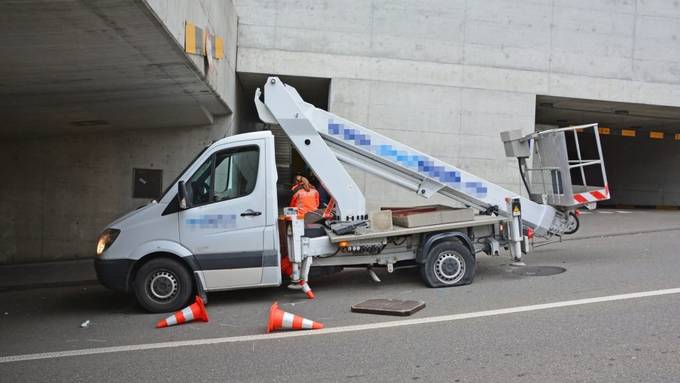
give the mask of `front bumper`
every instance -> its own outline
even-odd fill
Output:
[[[99,282],[106,287],[118,291],[128,292],[130,286],[129,282],[130,272],[134,264],[134,260],[122,259],[107,260],[99,259],[95,259],[95,269]]]

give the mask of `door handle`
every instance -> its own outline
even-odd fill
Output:
[[[241,214],[242,217],[249,216],[259,216],[263,213],[259,212],[257,212],[250,209],[249,209],[242,213]]]

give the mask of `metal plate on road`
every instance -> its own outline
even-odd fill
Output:
[[[523,276],[547,276],[554,275],[562,273],[566,271],[566,269],[562,267],[552,266],[523,266],[523,267],[512,268],[512,273]]]
[[[351,312],[376,314],[383,315],[408,316],[424,308],[425,306],[425,302],[421,301],[386,299],[371,299],[351,306]]]

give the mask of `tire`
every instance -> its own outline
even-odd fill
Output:
[[[570,212],[568,216],[568,223],[567,230],[563,233],[568,235],[573,234],[577,232],[580,226],[580,221],[578,217],[575,213],[571,212]]]
[[[134,293],[139,304],[147,311],[156,313],[177,311],[189,305],[194,291],[193,277],[189,270],[182,264],[176,260],[168,258],[155,258],[143,264],[137,272],[133,283]]]
[[[435,244],[429,251],[424,262],[420,268],[421,276],[428,287],[448,287],[471,284],[474,278],[476,266],[476,262],[475,258],[468,248],[458,241],[444,241]]]

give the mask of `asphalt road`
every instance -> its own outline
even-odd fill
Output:
[[[130,298],[96,285],[0,292],[0,381],[346,381],[445,381],[450,382],[643,381],[680,381],[680,290],[660,295],[523,310],[522,307],[614,295],[680,288],[680,259],[677,242],[680,237],[680,212],[632,210],[605,210],[582,216],[582,230],[571,239],[539,248],[525,260],[532,266],[560,266],[567,271],[553,276],[523,276],[508,266],[509,258],[479,256],[476,281],[470,286],[430,290],[421,283],[416,269],[401,269],[392,274],[380,271],[381,283],[372,282],[364,270],[350,270],[311,283],[318,299],[304,300],[301,293],[280,288],[211,293],[208,308],[211,321],[158,330],[153,325],[166,315],[144,314]],[[272,302],[277,300],[283,309],[324,323],[330,331],[291,337],[260,336],[265,332],[267,312]],[[428,307],[412,316],[413,322],[385,324],[402,318],[350,313],[349,305],[373,298],[422,299]],[[11,361],[7,357],[72,350],[86,355],[76,356],[46,355],[37,360]],[[94,349],[129,345],[124,351],[89,354]],[[189,344],[168,343],[161,349],[156,343],[185,341]],[[470,318],[449,315],[474,312]],[[79,328],[84,320],[90,320],[90,327]],[[429,318],[447,316],[431,323]],[[507,311],[479,312],[500,309]]]

